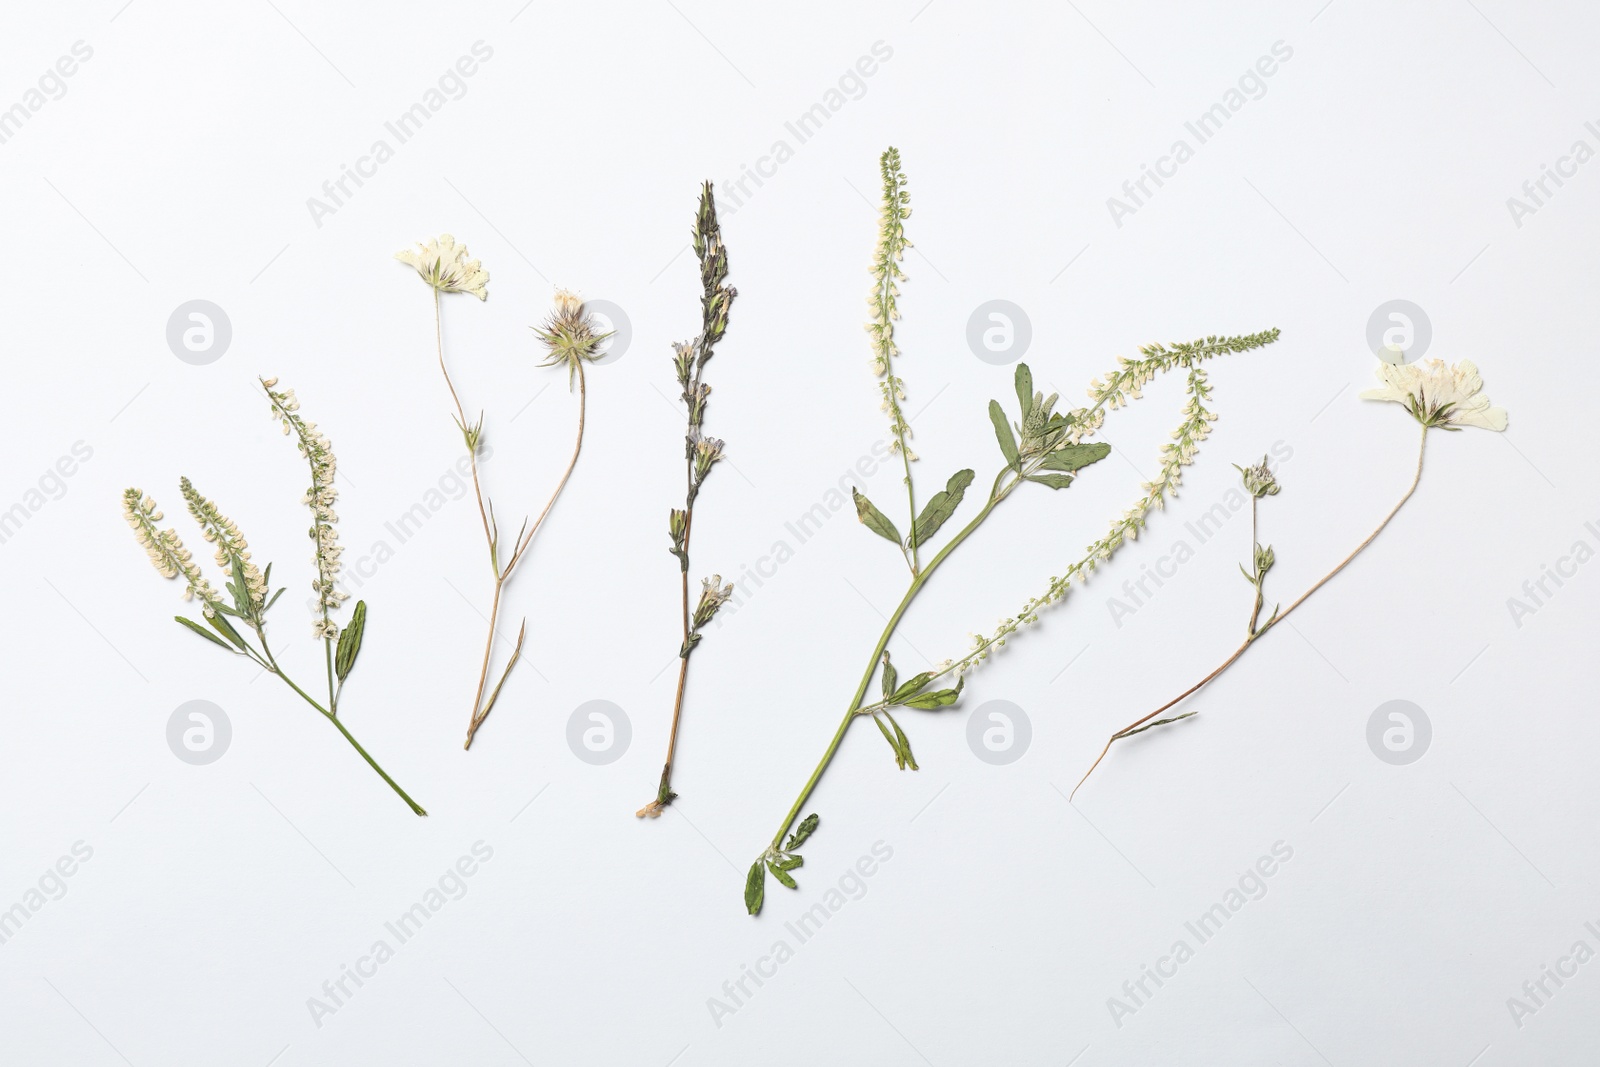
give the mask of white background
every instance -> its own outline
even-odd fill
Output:
[[[1575,1064],[1593,1061],[1600,963],[1590,962],[1519,1026],[1506,1002],[1598,927],[1592,564],[1516,623],[1507,605],[1600,521],[1578,430],[1592,418],[1597,164],[1589,163],[1518,227],[1505,202],[1600,120],[1594,14],[1576,3],[1000,4],[749,5],[717,2],[397,4],[111,0],[8,11],[0,44],[0,108],[16,103],[79,40],[94,54],[0,149],[7,394],[0,504],[28,515],[0,547],[7,732],[0,753],[0,909],[16,903],[79,840],[94,854],[0,949],[0,1062],[23,1064],[1082,1064]],[[841,510],[803,545],[787,530],[885,437],[863,334],[879,152],[899,146],[915,195],[901,337],[923,497],[958,467],[997,468],[987,399],[1011,400],[1011,370],[975,359],[964,330],[979,303],[1002,297],[1027,310],[1035,376],[1067,399],[1139,344],[1282,327],[1278,345],[1214,364],[1216,430],[1173,507],[1093,581],[974,674],[959,708],[903,717],[923,770],[899,773],[873,728],[857,723],[808,808],[823,816],[795,894],[772,884],[760,919],[743,914],[742,878],[822,752],[906,575],[893,552]],[[182,473],[219,501],[290,588],[272,623],[292,672],[313,680],[302,464],[253,391],[256,374],[279,374],[336,443],[342,536],[352,568],[461,458],[431,346],[428,290],[391,254],[440,231],[457,234],[492,272],[490,300],[447,299],[446,339],[468,407],[487,410],[487,483],[507,523],[543,503],[569,448],[576,399],[536,360],[530,332],[560,284],[628,310],[631,347],[590,376],[589,434],[577,473],[511,588],[507,630],[526,614],[531,650],[470,754],[461,750],[489,590],[475,507],[453,499],[360,586],[372,619],[340,716],[433,816],[417,820],[291,692],[175,626],[179,590],[155,576],[117,514],[123,487],[144,487],[206,560],[176,491]],[[1399,407],[1357,401],[1373,374],[1367,317],[1395,297],[1427,310],[1434,356],[1477,361],[1510,432],[1433,433],[1421,490],[1374,547],[1190,706],[1199,717],[1121,746],[1071,806],[1063,798],[1109,732],[1195,681],[1234,648],[1248,611],[1246,518],[1236,516],[1136,613],[1114,622],[1107,601],[1170,551],[1275,441],[1293,449],[1261,524],[1279,559],[1267,592],[1286,603],[1362,539],[1409,481],[1416,427]],[[1067,493],[1021,492],[932,581],[891,645],[903,671],[954,654],[1037,591],[1132,501],[1180,404],[1175,378],[1106,425],[1116,452]],[[729,443],[696,513],[693,574],[741,575],[785,541],[794,554],[722,618],[694,660],[673,809],[642,823],[664,750],[677,644],[677,573],[664,530],[682,483],[669,345],[697,329],[698,280],[685,240],[704,178],[718,181],[738,303],[715,361],[708,430]],[[1119,228],[1106,204],[1280,41],[1293,51],[1255,98]],[[306,205],[479,40],[494,53],[416,136],[319,226]],[[319,1026],[308,1004],[479,840],[494,850],[467,887]],[[1108,1005],[1280,840],[1294,855],[1167,984],[1117,1024]],[[581,763],[565,741],[569,714],[590,699],[613,700],[632,720],[632,746],[607,767]],[[1413,700],[1434,725],[1424,759],[1390,767],[1367,748],[1367,718],[1389,699]],[[191,367],[167,348],[167,317],[192,298],[225,308],[234,340],[217,363]],[[996,698],[1025,709],[1034,737],[1021,761],[991,767],[967,747],[966,716]],[[168,716],[194,698],[226,709],[232,747],[209,767],[181,763],[165,741]],[[878,842],[893,854],[806,944],[785,930]],[[786,129],[879,42],[891,53],[804,145]],[[735,210],[729,184],[783,139],[794,154]],[[795,953],[738,1006],[723,991],[782,939]],[[897,473],[885,467],[865,487],[899,522]],[[80,440],[93,458],[28,496]]]

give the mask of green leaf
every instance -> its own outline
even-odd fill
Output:
[[[899,546],[901,541],[898,531],[892,522],[876,508],[868,498],[858,490],[851,488],[860,521],[875,533]]]
[[[755,915],[760,913],[764,899],[764,885],[766,870],[763,858],[756,861],[752,866],[747,876],[744,899],[748,914]]]
[[[237,648],[242,651],[246,648],[245,642],[235,629],[222,614],[218,613],[207,617],[208,623]]]
[[[1025,421],[1031,413],[1034,396],[1034,384],[1030,368],[1025,363],[1019,363],[1015,373],[1015,388],[1020,404],[1022,417]]]
[[[203,626],[187,618],[180,616],[174,616],[175,620],[189,629],[231,653],[235,651],[232,647]]]
[[[912,754],[908,738],[902,729],[891,716],[887,716],[894,731],[903,759],[902,770],[906,765],[913,771],[920,770]]]
[[[1111,450],[1108,444],[1096,442],[1092,443],[1065,445],[1049,454],[1041,465],[1042,470],[1073,472],[1106,458]]]
[[[890,655],[886,650],[883,654],[882,685],[882,694],[886,698],[893,692],[897,684],[897,672],[890,661]]]
[[[788,855],[780,858],[777,862],[777,866],[786,871],[790,871],[802,867],[804,863],[802,855]]]
[[[262,614],[265,615],[266,611],[272,607],[285,591],[286,586],[277,590],[277,592],[267,601],[262,610]]]
[[[954,704],[958,698],[964,685],[963,677],[955,688],[935,691],[919,695],[903,703],[907,707],[925,710],[929,710]]]
[[[913,534],[913,547],[918,547],[926,543],[954,513],[961,503],[966,489],[976,477],[971,469],[959,471],[950,477],[944,490],[937,491],[927,502],[917,520]]]
[[[784,869],[769,860],[766,865],[776,879],[784,886],[791,889],[798,889],[797,881]]]
[[[338,679],[342,684],[350,673],[361,648],[367,613],[366,605],[363,599],[357,603],[349,623],[340,634],[335,657],[335,668]]]
[[[817,829],[819,822],[819,816],[814,813],[805,817],[791,835],[784,847],[784,852],[790,852],[800,847]]]
[[[888,699],[891,704],[901,704],[928,684],[932,678],[931,672],[922,672],[900,686]]]
[[[1074,480],[1072,476],[1067,474],[1052,473],[1048,474],[1027,475],[1027,480],[1041,484],[1057,490],[1069,487]]]
[[[897,766],[897,769],[904,769],[906,764],[906,757],[899,742],[882,720],[875,712],[871,717],[890,746],[894,753]]]
[[[1019,468],[1018,450],[1012,428],[999,402],[991,399],[989,412],[1000,448],[1010,467],[1014,469]]]

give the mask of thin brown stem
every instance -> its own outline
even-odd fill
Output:
[[[476,733],[490,713],[509,674],[521,655],[525,637],[526,623],[524,619],[513,653],[496,686],[485,703],[484,695],[496,632],[503,589],[571,476],[581,453],[586,417],[586,382],[581,362],[576,367],[580,404],[575,446],[569,462],[553,493],[538,517],[520,537],[512,557],[503,567],[497,569],[494,595],[489,620],[489,633],[464,749],[470,749]]]
[[[1099,755],[1069,796],[1069,802],[1109,752],[1110,747],[1118,740],[1126,737],[1162,713],[1174,707],[1219,676],[1241,657],[1255,641],[1285,619],[1314,593],[1345,568],[1377,538],[1414,494],[1422,476],[1428,427],[1423,425],[1417,463],[1413,480],[1406,492],[1367,538],[1336,566],[1308,589],[1285,610],[1271,619],[1258,632],[1254,628],[1254,614],[1249,636],[1223,663],[1204,678],[1178,696],[1112,734]]]

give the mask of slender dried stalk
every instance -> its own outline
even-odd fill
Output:
[[[703,637],[703,629],[732,594],[732,584],[724,585],[719,574],[704,580],[698,604],[691,610],[689,574],[689,556],[695,504],[706,478],[722,457],[723,441],[704,436],[702,429],[711,388],[703,382],[703,370],[727,328],[729,309],[738,292],[725,284],[729,263],[717,219],[712,183],[706,181],[703,186],[693,230],[693,246],[700,264],[702,285],[702,329],[694,340],[674,346],[674,368],[688,416],[684,447],[685,475],[685,505],[669,514],[670,553],[679,560],[682,640],[679,651],[680,664],[666,755],[655,798],[635,813],[637,817],[658,818],[678,795],[670,788],[691,656]]]
[[[1194,712],[1158,722],[1151,722],[1159,715],[1175,707],[1217,678],[1242,657],[1249,648],[1276,625],[1282,622],[1314,593],[1339,573],[1373,543],[1415,493],[1422,476],[1429,425],[1424,424],[1421,429],[1418,456],[1413,481],[1400,499],[1367,538],[1330,571],[1318,580],[1285,610],[1272,616],[1257,629],[1256,622],[1262,604],[1259,589],[1244,641],[1226,660],[1202,679],[1172,699],[1112,734],[1097,757],[1069,795],[1069,802],[1104,759],[1115,742],[1156,726],[1186,718]],[[1255,532],[1254,507],[1256,497],[1252,496],[1252,525],[1253,541]]]

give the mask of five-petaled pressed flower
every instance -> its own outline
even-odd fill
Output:
[[[1413,364],[1380,364],[1376,371],[1382,386],[1361,392],[1360,398],[1401,403],[1423,426],[1455,430],[1467,425],[1501,432],[1507,428],[1507,414],[1504,409],[1491,406],[1489,398],[1482,392],[1483,382],[1474,363],[1464,360],[1452,366],[1435,359]]]
[[[478,260],[469,259],[466,245],[457,243],[451,234],[443,234],[423,244],[419,243],[416,248],[397,252],[394,258],[413,267],[430,286],[440,293],[467,293],[486,301],[489,275]]]

